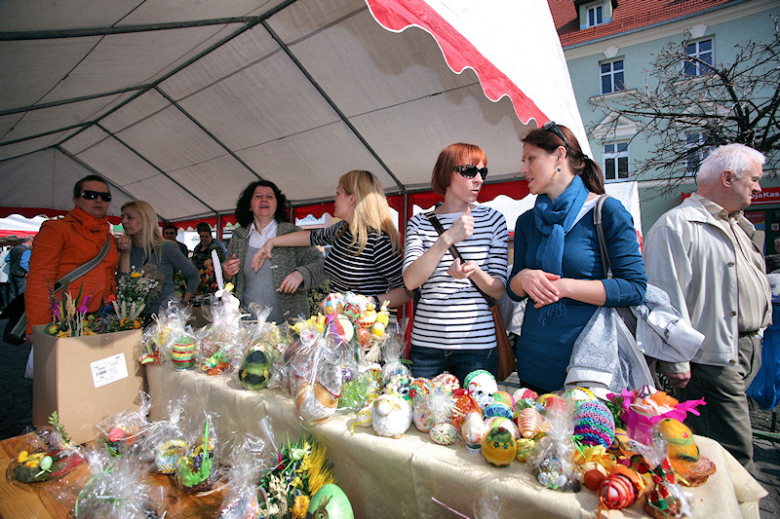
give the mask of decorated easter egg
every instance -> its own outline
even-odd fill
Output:
[[[383,323],[379,322],[375,322],[372,327],[371,329],[371,333],[376,337],[382,337],[384,334],[386,329],[386,325]]]
[[[506,404],[511,408],[515,407],[514,406],[514,398],[508,392],[501,390],[494,392],[493,397],[494,401],[498,402],[502,402]]]
[[[517,421],[518,428],[522,437],[525,438],[533,438],[542,431],[542,427],[543,419],[539,412],[534,408],[526,408],[521,411],[518,416]]]
[[[514,414],[516,418],[523,409],[532,408],[540,412],[545,409],[543,405],[538,403],[534,400],[528,398],[524,398],[515,401],[514,410]]]
[[[476,400],[467,393],[464,393],[457,397],[451,414],[451,423],[459,430],[462,423],[468,414],[475,411],[482,413],[482,411]]]
[[[500,417],[491,417],[484,420],[486,427],[490,430],[494,429],[500,426],[511,432],[514,438],[516,439],[520,438],[520,434],[519,430],[517,426],[512,420],[502,416]]]
[[[363,348],[367,348],[370,344],[371,338],[371,334],[368,329],[362,328],[358,328],[356,332],[358,342]]]
[[[391,382],[392,379],[399,377],[407,378],[411,379],[411,372],[407,365],[398,360],[385,363],[381,370],[381,379],[383,384],[386,385]]]
[[[672,466],[675,472],[686,479],[695,471],[697,463],[701,460],[699,449],[695,442],[694,435],[688,427],[676,419],[663,419],[656,426],[661,435],[667,443],[667,453]]]
[[[339,293],[330,293],[325,298],[320,305],[322,309],[325,314],[338,313],[342,311],[344,307],[344,298],[343,294]]]
[[[410,384],[409,391],[409,397],[414,401],[422,397],[430,394],[433,388],[433,384],[431,380],[426,378],[414,378]]]
[[[502,426],[492,428],[483,439],[481,451],[485,459],[490,463],[497,466],[508,466],[516,456],[517,452],[516,442],[511,432]]]
[[[355,425],[362,427],[371,427],[372,421],[371,415],[372,411],[372,405],[368,405],[357,411]]]
[[[47,455],[42,458],[40,464],[40,469],[44,471],[48,470],[52,467],[53,461],[52,457]]]
[[[539,396],[536,401],[542,404],[546,411],[555,410],[565,411],[567,407],[565,400],[559,396],[551,393],[547,393]]]
[[[496,402],[494,401],[486,406],[483,410],[483,416],[485,419],[496,416],[502,416],[507,418],[511,420],[514,417],[512,408],[504,402]]]
[[[471,412],[466,418],[461,427],[461,434],[465,441],[467,451],[471,453],[478,453],[481,449],[481,443],[485,436],[488,430],[482,417],[479,413]]]
[[[608,509],[623,509],[633,504],[636,500],[638,493],[638,488],[640,481],[638,474],[630,469],[621,465],[616,465],[611,469],[611,473],[607,478],[603,480],[599,488],[599,499]]]
[[[344,492],[335,484],[330,483],[323,486],[314,496],[311,500],[307,512],[307,517],[335,519],[354,519],[354,513],[348,498]]]
[[[631,454],[632,450],[630,445],[631,439],[625,430],[621,428],[616,428],[613,441],[608,450],[608,453],[617,456],[627,456]]]
[[[348,316],[339,313],[335,318],[331,319],[327,327],[327,331],[326,335],[335,341],[341,343],[346,343],[352,340],[355,333],[355,329]]]
[[[580,401],[574,416],[574,434],[581,436],[581,443],[588,445],[602,445],[606,450],[612,443],[615,436],[615,425],[613,416],[610,410],[603,403],[598,400]]]
[[[522,399],[527,399],[536,400],[539,395],[535,392],[527,388],[520,388],[514,392],[513,397],[515,402]]]
[[[569,390],[564,394],[564,398],[567,398],[572,401],[576,403],[588,401],[599,400],[592,391],[586,388],[582,387],[576,387]]]
[[[155,464],[158,472],[165,474],[172,474],[176,472],[176,469],[189,447],[185,441],[178,439],[174,439],[163,442],[156,447]]]
[[[454,375],[447,372],[443,372],[432,379],[432,384],[448,387],[454,392],[455,390],[460,389],[460,384],[458,378]]]
[[[186,335],[182,335],[173,346],[171,352],[171,359],[176,369],[183,370],[192,369],[195,365],[196,355],[197,353],[195,341],[192,337]]]
[[[263,349],[256,349],[249,352],[243,361],[239,369],[238,374],[239,380],[245,388],[252,390],[260,390],[265,388],[268,384],[273,364],[266,353]]]
[[[442,445],[449,445],[455,443],[458,437],[458,431],[452,424],[446,423],[441,423],[432,427],[429,434],[432,440],[436,443]]]

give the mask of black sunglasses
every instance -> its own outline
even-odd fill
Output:
[[[94,200],[99,197],[105,202],[110,202],[112,199],[112,195],[108,192],[101,192],[89,190],[85,190],[80,193],[80,197],[86,200]]]
[[[455,168],[455,171],[465,178],[475,178],[478,173],[480,174],[483,181],[485,180],[488,174],[488,167],[479,168],[473,165],[460,165]]]
[[[543,130],[552,132],[562,140],[567,151],[570,147],[570,146],[567,140],[560,129],[554,121],[549,121],[543,125]]]

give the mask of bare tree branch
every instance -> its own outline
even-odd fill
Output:
[[[775,17],[773,38],[767,42],[749,41],[739,45],[731,63],[710,63],[698,56],[687,55],[685,51],[691,40],[668,44],[655,58],[649,70],[643,71],[649,76],[644,88],[624,91],[617,95],[602,96],[591,99],[591,104],[612,116],[611,121],[598,127],[599,131],[614,132],[620,124],[620,116],[638,123],[638,132],[630,140],[638,138],[655,144],[649,158],[635,162],[634,174],[637,179],[655,179],[664,181],[668,190],[692,177],[686,170],[688,162],[711,148],[733,142],[742,143],[759,150],[767,156],[766,170],[775,170],[780,160],[780,45],[779,20]],[[704,74],[693,77],[682,75],[686,63]],[[696,143],[687,142],[686,134],[700,133],[706,138]]]

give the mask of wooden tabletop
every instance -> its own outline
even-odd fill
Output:
[[[0,519],[64,519],[68,517],[75,498],[89,477],[89,469],[85,463],[65,477],[61,482],[70,485],[73,490],[67,493],[73,497],[64,501],[66,505],[61,504],[54,496],[62,486],[60,483],[50,482],[27,484],[11,481],[4,477],[0,483]],[[206,496],[197,496],[181,493],[172,484],[171,477],[160,474],[153,474],[150,482],[164,487],[166,496],[167,517],[193,519],[218,517],[221,504],[224,498],[224,491],[218,491]],[[24,448],[25,442],[24,435],[0,441],[0,468],[4,476],[10,464]]]

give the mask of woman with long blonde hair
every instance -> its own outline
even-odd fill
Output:
[[[181,252],[176,243],[163,239],[154,208],[147,202],[140,200],[124,203],[121,209],[124,234],[116,240],[120,255],[117,271],[117,280],[135,270],[139,270],[148,265],[154,266],[163,277],[163,284],[161,292],[147,304],[142,314],[148,316],[159,311],[169,301],[176,298],[173,279],[174,268],[179,270],[187,277],[187,288],[181,302],[188,303],[197,288],[200,278],[198,270]]]
[[[411,300],[411,295],[404,287],[401,270],[403,262],[399,233],[392,223],[389,208],[382,186],[374,175],[367,171],[353,170],[340,177],[334,200],[334,216],[342,219],[328,228],[294,232],[269,239],[254,257],[252,263],[255,270],[261,268],[265,259],[270,258],[274,247],[284,247],[318,245],[322,246],[331,245],[332,249],[325,260],[325,270],[330,279],[332,291],[352,292],[375,298],[377,305],[389,300],[389,308],[395,308]]]

